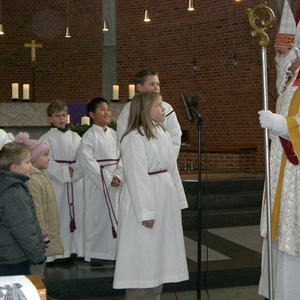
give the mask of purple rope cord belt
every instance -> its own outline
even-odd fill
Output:
[[[154,175],[167,172],[167,170],[166,169],[162,169],[162,170],[151,172],[148,173],[148,175]]]
[[[100,171],[102,183],[103,191],[104,196],[108,211],[112,229],[112,234],[113,238],[116,238],[117,237],[117,233],[114,226],[114,225],[114,221],[116,225],[118,225],[117,219],[114,211],[112,203],[110,197],[109,193],[105,180],[103,172],[103,170],[105,167],[114,165],[118,164],[119,160],[119,158],[117,159],[105,159],[95,160],[99,163],[108,162],[108,163],[104,165],[100,165]]]
[[[70,221],[70,232],[74,232],[76,229],[75,215],[74,202],[74,198],[73,183],[71,182],[67,182],[67,192],[68,202]],[[72,164],[76,162],[77,161],[54,160],[58,163]],[[71,202],[69,193],[70,194],[69,190],[71,190]]]

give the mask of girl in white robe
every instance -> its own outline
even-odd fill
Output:
[[[114,289],[126,289],[126,299],[159,299],[163,283],[188,280],[188,274],[183,235],[181,215],[181,209],[188,207],[182,184],[178,171],[170,136],[160,124],[164,119],[165,113],[160,95],[152,92],[148,92],[137,95],[132,99],[128,127],[121,140],[121,155],[124,166],[125,180],[120,199],[117,255],[114,279]]]
[[[52,257],[52,261],[59,258],[67,258],[74,254],[78,256],[83,256],[82,226],[83,218],[83,189],[82,174],[77,161],[77,153],[81,138],[78,134],[66,128],[67,118],[67,106],[63,103],[59,101],[54,101],[49,106],[47,110],[49,123],[53,126],[50,130],[40,137],[40,140],[49,145],[50,149],[49,155],[50,159],[49,165],[46,171],[51,180],[55,194],[57,203],[57,207],[59,215],[60,231],[60,236],[63,244],[64,254]]]
[[[120,185],[123,171],[121,162],[119,161],[120,153],[115,130],[111,129],[107,125],[111,120],[111,114],[109,106],[106,100],[102,98],[95,98],[88,103],[87,110],[94,123],[92,127],[84,134],[81,141],[79,158],[81,166],[84,171],[84,232],[83,236],[84,242],[84,256],[86,261],[92,261],[90,259],[115,260],[116,251],[117,209],[120,190]]]

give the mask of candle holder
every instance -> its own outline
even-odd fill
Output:
[[[111,102],[120,102],[120,99],[111,99]]]
[[[29,102],[33,99],[28,98],[26,99],[22,99],[22,102]]]
[[[12,103],[13,102],[16,102],[20,99],[18,98],[11,98]]]

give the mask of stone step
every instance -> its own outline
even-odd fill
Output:
[[[240,226],[257,225],[260,223],[260,219],[261,209],[258,207],[247,207],[249,208],[228,209],[208,210],[202,211],[202,228],[214,228],[227,227]],[[198,211],[194,210],[184,210],[182,213],[182,223],[184,229],[196,229],[198,225]]]
[[[201,183],[201,193],[230,193],[234,192],[257,191],[263,191],[264,179],[250,178],[243,178],[241,179],[217,180],[211,180],[205,181],[204,179]],[[198,194],[198,181],[191,181],[183,180],[183,184],[186,194]]]
[[[250,191],[234,192],[227,193],[216,193],[200,194],[200,204],[203,210],[234,208],[259,207],[261,206],[262,196],[262,191]],[[194,210],[198,208],[198,195],[192,194],[187,194],[187,199],[189,206],[188,210]]]

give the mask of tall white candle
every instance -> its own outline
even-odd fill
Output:
[[[12,83],[12,99],[18,99],[19,97],[19,84],[17,83]]]
[[[130,84],[128,87],[129,91],[129,99],[132,99],[134,97],[135,93],[135,85],[134,84]]]
[[[86,116],[82,117],[81,118],[81,125],[86,125],[84,124],[89,125],[90,125],[90,118]]]
[[[29,93],[30,85],[28,84],[23,84],[23,100],[27,100],[31,99],[29,97]]]
[[[68,114],[67,117],[67,124],[70,124],[70,114]]]
[[[113,100],[119,100],[119,85],[113,85]]]

